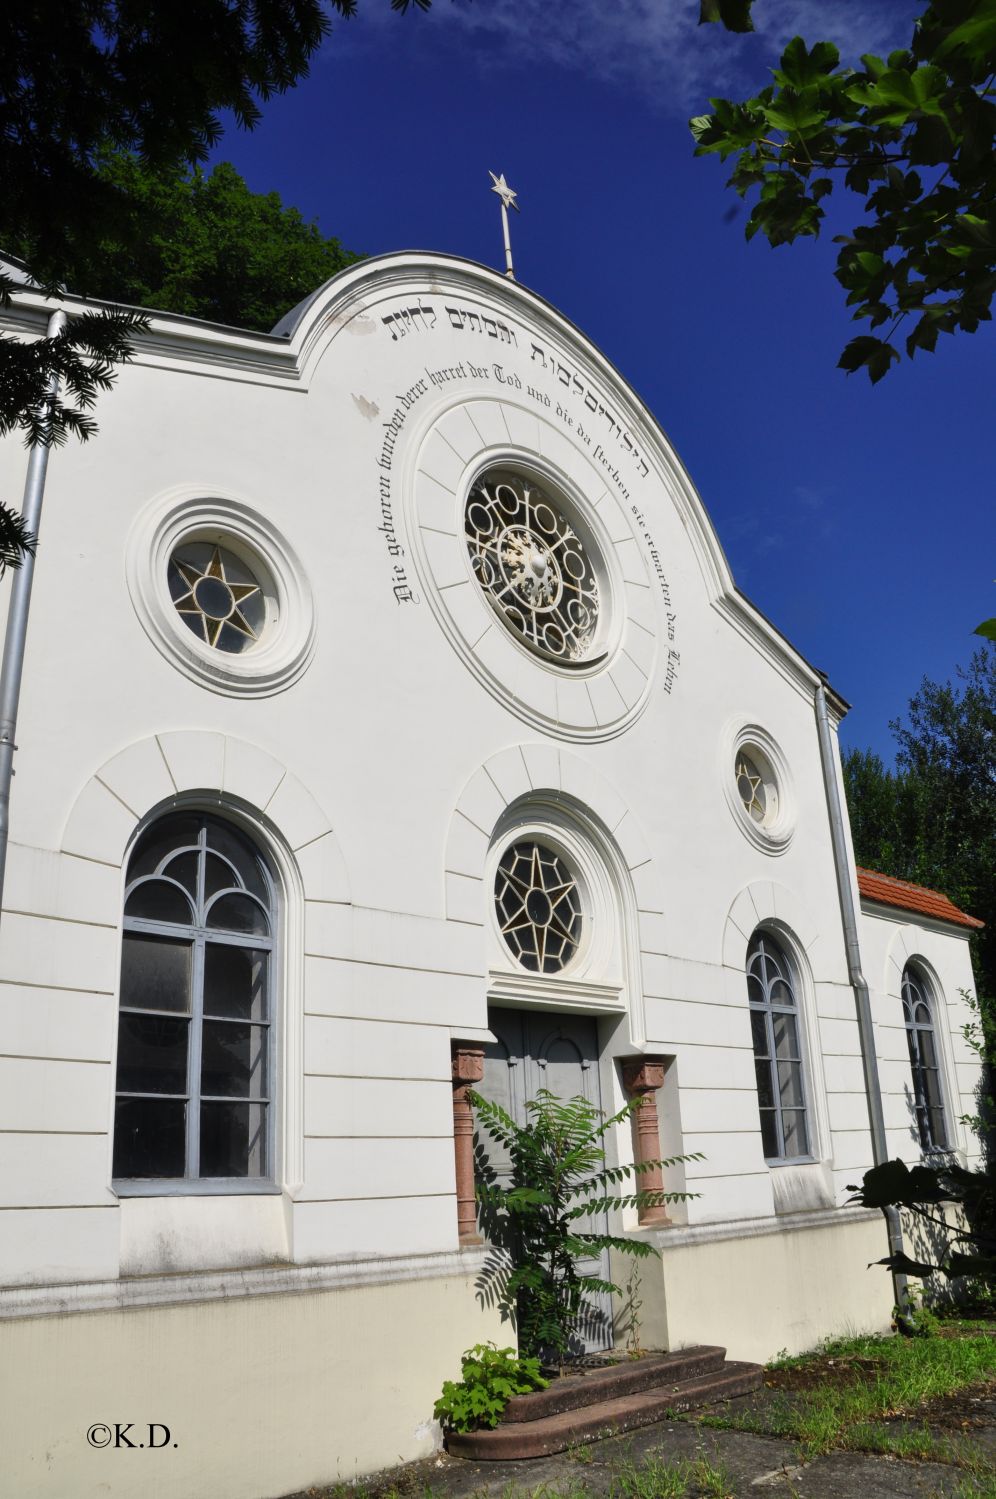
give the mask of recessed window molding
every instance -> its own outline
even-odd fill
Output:
[[[658,612],[644,554],[646,545],[584,445],[576,445],[542,415],[506,398],[464,400],[434,415],[411,447],[403,482],[412,556],[427,602],[454,648],[485,688],[519,718],[559,738],[578,741],[608,739],[628,728],[647,706],[659,652]]]
[[[766,1162],[772,1166],[815,1159],[812,1146],[806,1057],[803,1042],[797,977],[787,952],[768,929],[758,929],[751,938],[747,956],[747,986],[762,1142]]]
[[[721,739],[721,755],[719,769],[725,799],[740,830],[757,849],[772,855],[782,854],[789,845],[795,829],[796,809],[792,781],[785,756],[772,736],[758,724],[732,721]]]
[[[574,993],[580,1004],[616,1004],[623,990],[623,977],[620,964],[620,893],[614,885],[602,849],[588,828],[566,808],[536,796],[510,809],[495,830],[484,883],[490,908],[492,994],[516,992],[522,999],[546,1003],[557,997],[562,1005]],[[544,972],[519,961],[504,929],[507,924],[507,904],[500,899],[506,887],[511,854],[536,846],[552,868],[559,868],[570,882],[570,908],[574,916],[571,940],[557,949],[564,959]],[[529,894],[523,902],[523,919],[529,918]]]
[[[267,696],[286,689],[306,670],[314,651],[316,626],[314,596],[299,557],[271,521],[233,494],[184,488],[159,497],[137,517],[127,541],[126,570],[129,592],[139,620],[154,645],[173,665],[199,684],[229,696]]]
[[[943,1080],[943,1064],[937,1038],[937,1008],[930,981],[922,968],[912,963],[907,963],[903,971],[901,987],[903,1014],[910,1061],[915,1125],[921,1148],[926,1153],[946,1151],[949,1147]]]

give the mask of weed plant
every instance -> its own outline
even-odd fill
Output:
[[[749,1409],[728,1416],[706,1415],[698,1418],[701,1425],[747,1430],[797,1441],[803,1456],[811,1457],[836,1449],[893,1453],[899,1457],[951,1461],[957,1456],[951,1442],[934,1437],[924,1424],[886,1424],[900,1417],[914,1417],[922,1403],[974,1385],[996,1382],[996,1348],[991,1337],[969,1333],[951,1337],[930,1337],[919,1339],[862,1337],[827,1342],[820,1354],[776,1360],[774,1369],[825,1370],[827,1379],[790,1393],[779,1390]],[[839,1376],[850,1367],[858,1377],[842,1383]]]

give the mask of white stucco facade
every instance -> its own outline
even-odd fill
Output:
[[[623,1103],[621,1060],[654,1055],[668,1063],[658,1102],[663,1153],[696,1156],[672,1175],[691,1196],[653,1236],[662,1253],[643,1294],[660,1340],[725,1342],[732,1357],[763,1357],[849,1327],[887,1326],[892,1293],[885,1273],[864,1268],[887,1249],[880,1219],[840,1206],[871,1158],[868,1113],[814,708],[820,677],[737,591],[701,501],[664,434],[617,373],[574,327],[532,293],[477,265],[414,253],[372,260],[342,273],[268,338],[161,316],[101,408],[99,439],[52,455],[28,634],[0,949],[0,1315],[4,1322],[3,1452],[18,1494],[132,1494],[137,1455],[87,1445],[92,1422],[166,1423],[177,1446],[144,1457],[143,1493],[258,1499],[431,1451],[431,1403],[464,1347],[504,1332],[473,1291],[483,1252],[458,1241],[451,1071],[452,1043],[488,1043],[490,1005],[592,1018],[604,1107]],[[121,1183],[112,1170],[123,905],[130,857],[142,832],[178,808],[230,819],[262,854],[274,887],[269,1162],[258,1180]],[[597,565],[598,623],[587,653],[568,661],[532,648],[479,583],[465,536],[468,491],[489,472],[522,474],[560,502]],[[972,977],[964,929],[865,904],[860,927],[892,1153],[919,1159],[900,982],[913,961],[932,985],[948,1143],[969,1160],[974,1145],[956,1119],[974,1108],[975,1060],[960,1034]],[[808,1149],[774,1163],[762,1137],[745,961],[758,931],[776,939],[793,976]],[[516,840],[552,846],[579,882],[580,935],[568,964],[548,974],[518,964],[494,917],[498,861]],[[228,655],[196,639],[167,591],[168,559],[184,541],[226,547],[261,580],[267,611],[257,645]],[[734,763],[742,751],[771,779],[765,821],[751,818],[737,792]],[[4,495],[20,493],[26,453],[12,440],[0,447]],[[19,328],[43,329],[43,304],[26,294],[13,315]]]

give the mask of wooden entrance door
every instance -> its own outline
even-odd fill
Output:
[[[527,1121],[526,1103],[544,1088],[566,1100],[579,1095],[601,1109],[596,1023],[586,1016],[493,1008],[489,1009],[489,1027],[498,1041],[485,1047],[484,1077],[479,1089],[483,1096],[500,1104],[519,1124]],[[598,1293],[590,1299],[590,1314],[584,1318],[579,1337],[579,1350],[594,1351],[612,1346],[612,1324],[610,1298],[606,1293]],[[580,1273],[609,1279],[608,1253],[579,1262]],[[508,1163],[490,1137],[484,1143],[499,1179],[507,1179]],[[607,1216],[601,1213],[590,1220],[578,1220],[578,1228],[607,1233]]]

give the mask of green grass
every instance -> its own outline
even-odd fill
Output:
[[[732,1492],[729,1476],[723,1463],[714,1464],[704,1457],[693,1459],[678,1459],[668,1462],[653,1454],[647,1454],[637,1463],[627,1461],[614,1469],[609,1494],[611,1499],[684,1499],[688,1496],[705,1499],[726,1499]]]
[[[956,1336],[914,1338],[853,1338],[828,1343],[819,1354],[776,1360],[772,1369],[825,1370],[826,1381],[796,1390],[774,1390],[755,1408],[727,1416],[708,1415],[697,1418],[702,1425],[750,1431],[796,1441],[803,1458],[835,1450],[887,1452],[899,1457],[961,1462],[965,1442],[935,1437],[916,1415],[923,1402],[994,1379],[994,1339],[959,1330]],[[855,1369],[854,1383],[835,1382],[842,1369]]]

